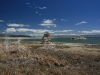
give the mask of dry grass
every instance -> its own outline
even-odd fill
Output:
[[[58,50],[58,51],[42,49],[40,48],[43,46],[39,45],[30,44],[26,44],[24,45],[30,48],[30,49],[21,50],[3,51],[1,49],[0,54],[0,75],[100,75],[100,53],[99,49],[94,50],[94,47],[93,49],[88,48],[78,47],[73,48],[73,47],[64,48],[63,50]]]
[[[60,46],[62,45],[56,45],[56,48],[60,48],[61,49],[66,48],[70,48],[70,46],[64,45]]]

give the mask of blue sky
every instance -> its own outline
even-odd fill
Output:
[[[32,35],[37,34],[42,34],[46,31],[48,31],[53,34],[100,34],[100,0],[0,0],[0,33],[18,34],[28,34]]]

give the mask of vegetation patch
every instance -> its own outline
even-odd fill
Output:
[[[70,48],[70,46],[64,45],[56,45],[56,48]]]
[[[33,49],[37,49],[44,46],[40,45],[33,45],[29,47]]]
[[[42,45],[30,44],[32,45],[27,45],[27,46],[32,48],[28,49],[28,48],[24,50],[15,50],[13,49],[12,51],[8,50],[10,51],[3,50],[5,51],[1,50],[0,53],[0,74],[3,75],[100,75],[100,52],[98,52],[98,55],[91,55],[91,53],[89,52],[90,54],[84,54],[84,53],[82,54],[80,50],[80,53],[70,52],[66,51],[70,49],[71,48],[67,47],[64,48],[67,50],[62,51],[64,50],[53,51],[55,50],[48,50],[40,48],[40,47],[44,47]],[[61,46],[58,46],[58,48],[61,48]],[[68,49],[66,48],[70,48]],[[86,49],[85,51],[87,51]],[[95,51],[97,51],[96,49]]]

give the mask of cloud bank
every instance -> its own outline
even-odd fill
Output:
[[[89,31],[78,31],[79,33],[88,34],[100,34],[100,30],[93,30]]]
[[[21,32],[26,32],[24,33],[28,32],[32,32],[34,35],[34,33],[37,34],[42,34],[46,32],[53,33],[64,33],[73,32],[75,30],[54,30],[42,29],[35,29],[23,28],[7,28],[5,31],[8,33]]]
[[[18,24],[15,23],[11,24],[6,24],[10,27],[24,27],[24,26],[28,27],[30,25]]]

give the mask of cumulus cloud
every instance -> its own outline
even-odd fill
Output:
[[[14,23],[12,24],[6,24],[10,27],[25,27],[23,26],[29,27],[29,25],[19,24]]]
[[[39,24],[42,26],[44,26],[48,28],[53,27],[57,27],[56,24],[52,23],[55,21],[51,20],[47,19],[47,20],[44,19],[43,23]]]
[[[79,23],[74,24],[77,25],[86,24],[88,22],[85,21],[83,21]]]
[[[44,20],[43,23],[48,24],[52,24],[53,22],[53,20],[51,20],[47,19],[49,20]]]
[[[4,22],[4,20],[0,20],[0,22]]]
[[[40,9],[47,9],[47,7],[37,7]]]
[[[8,28],[5,30],[7,33],[11,33],[16,32],[16,29],[14,28]]]

